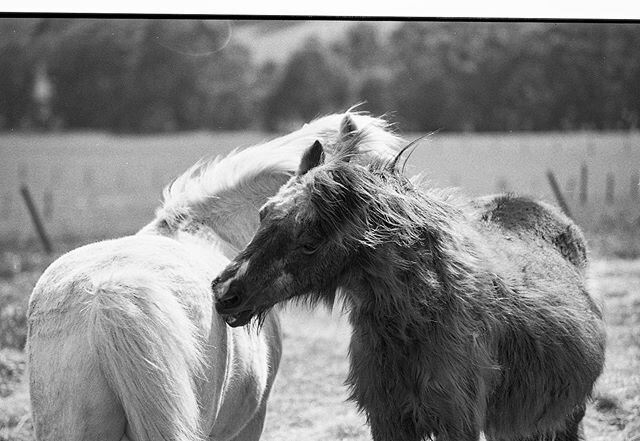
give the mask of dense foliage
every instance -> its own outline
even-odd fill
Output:
[[[265,128],[275,130],[365,101],[362,108],[378,113],[391,112],[390,118],[399,122],[404,130],[496,131],[505,130],[620,129],[637,128],[640,108],[640,24],[574,23],[405,22],[390,32],[383,32],[372,22],[355,23],[346,34],[331,44],[311,39],[282,63],[257,64],[248,49],[231,38],[228,21],[175,20],[20,19],[0,19],[0,129],[43,127],[141,132],[205,129]],[[50,90],[35,92],[42,75],[51,83]],[[268,23],[251,25],[269,28]],[[296,22],[283,22],[291,28]]]

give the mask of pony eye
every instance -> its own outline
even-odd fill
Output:
[[[301,249],[303,253],[309,255],[314,253],[318,250],[319,246],[318,244],[312,243],[309,243],[302,245]]]
[[[266,215],[266,211],[263,207],[261,210],[260,208],[258,215],[259,213],[259,219],[261,223],[264,219]]]

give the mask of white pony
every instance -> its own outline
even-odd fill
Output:
[[[163,206],[157,210],[156,218],[136,235],[90,244],[65,254],[49,266],[36,285],[30,299],[28,317],[28,354],[31,402],[37,440],[169,441],[224,440],[257,440],[261,435],[269,392],[274,380],[281,355],[281,335],[276,314],[270,314],[259,333],[242,328],[232,329],[214,312],[210,283],[249,240],[259,225],[258,209],[295,172],[305,149],[317,138],[330,147],[357,127],[365,133],[361,153],[389,156],[395,153],[389,146],[398,147],[401,140],[390,132],[384,121],[363,114],[350,112],[323,117],[288,135],[211,161],[198,163],[165,189]]]

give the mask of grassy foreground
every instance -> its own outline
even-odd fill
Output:
[[[262,439],[268,441],[303,439],[308,441],[345,440],[361,441],[371,439],[364,418],[358,414],[353,403],[345,402],[346,390],[343,384],[347,370],[347,348],[350,330],[345,318],[337,310],[332,314],[320,309],[311,311],[291,307],[282,313],[284,335],[284,357],[269,407],[268,418]],[[591,441],[640,441],[640,260],[614,260],[596,259],[591,266],[591,290],[602,298],[605,306],[609,337],[606,368],[596,387],[593,401],[589,406],[585,422],[585,437]],[[33,439],[27,385],[24,377],[25,357],[21,350],[8,347],[18,345],[24,338],[24,308],[32,287],[47,263],[47,259],[32,257],[27,259],[3,255],[4,274],[0,279],[0,340],[6,348],[0,350],[0,441],[20,441]],[[8,274],[17,265],[21,266],[15,274]]]

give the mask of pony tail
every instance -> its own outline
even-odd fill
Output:
[[[130,274],[120,275],[94,283],[92,299],[87,306],[90,328],[89,340],[96,350],[99,364],[112,390],[121,401],[133,438],[139,441],[172,440],[177,441],[200,441],[204,439],[199,429],[200,413],[195,390],[194,378],[203,376],[203,355],[195,327],[188,317],[183,307],[170,291],[147,280]]]

